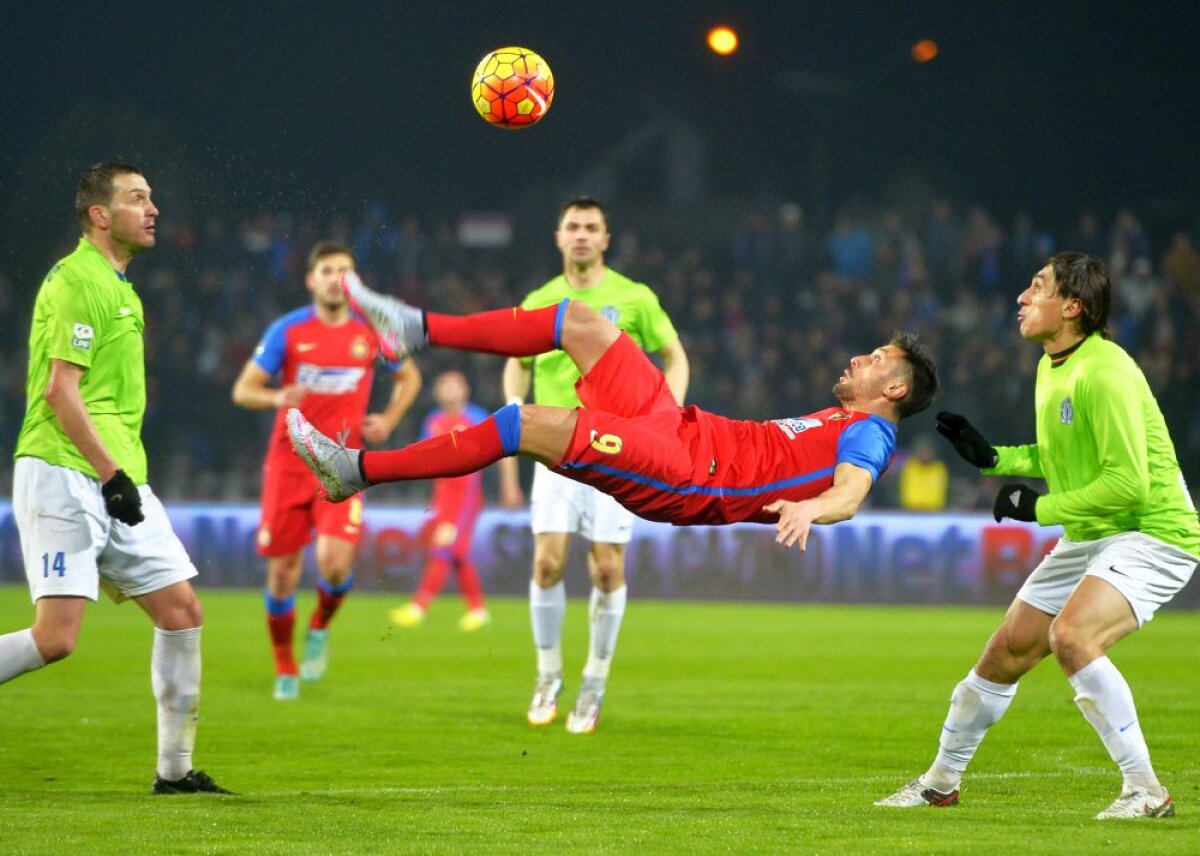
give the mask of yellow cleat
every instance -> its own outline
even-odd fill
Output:
[[[390,619],[393,624],[400,627],[410,629],[415,628],[422,624],[425,619],[426,613],[425,609],[412,601],[401,607],[393,609],[389,614]]]
[[[459,619],[458,625],[460,630],[464,632],[475,632],[490,624],[491,620],[490,612],[485,608],[479,608],[470,610]]]

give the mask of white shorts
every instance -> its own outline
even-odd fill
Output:
[[[1057,616],[1083,576],[1093,576],[1104,580],[1116,588],[1129,603],[1140,626],[1151,619],[1158,608],[1169,601],[1187,584],[1200,558],[1181,549],[1139,532],[1127,532],[1092,541],[1074,542],[1062,538],[1029,576],[1017,594],[1017,598],[1046,613]]]
[[[535,468],[531,497],[531,527],[534,534],[551,533],[578,533],[594,543],[627,544],[631,541],[634,515],[611,497],[588,485],[569,479],[539,464]]]
[[[147,484],[139,487],[145,519],[134,527],[113,520],[106,511],[99,482],[75,470],[52,465],[38,458],[20,457],[14,465],[13,510],[18,528],[26,574],[33,602],[48,596],[72,596],[97,600],[101,584],[114,602],[142,596],[197,575],[197,571],[173,530],[163,506]]]

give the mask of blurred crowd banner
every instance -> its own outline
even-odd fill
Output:
[[[1055,542],[1060,530],[1021,524],[995,524],[986,514],[863,513],[851,521],[813,528],[806,553],[774,544],[774,527],[750,524],[721,527],[676,527],[637,520],[628,554],[627,577],[637,597],[695,599],[736,599],[802,602],[1004,604],[1010,600],[1024,578]],[[248,504],[182,504],[168,507],[173,523],[199,570],[204,586],[257,587],[264,582],[264,561],[254,552],[258,507]],[[368,506],[356,570],[361,589],[410,592],[425,561],[424,535],[425,510],[418,507]],[[472,554],[488,593],[522,595],[527,592],[533,550],[527,512],[489,509],[479,519]],[[0,582],[24,581],[18,534],[9,503],[0,501]],[[567,589],[580,594],[589,588],[584,562],[586,542],[575,538]],[[1200,609],[1198,585],[1190,585],[1174,605]],[[310,550],[305,574],[313,575]]]

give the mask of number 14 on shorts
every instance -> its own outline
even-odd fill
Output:
[[[58,577],[63,577],[66,571],[65,558],[64,552],[60,551],[53,554],[53,559],[49,553],[43,553],[42,557],[43,573],[44,578],[49,577],[51,572],[57,572]]]

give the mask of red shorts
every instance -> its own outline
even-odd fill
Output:
[[[476,522],[482,509],[481,503],[475,500],[444,507],[435,506],[432,517],[423,525],[420,537],[422,543],[433,558],[464,560],[470,553]]]
[[[557,471],[573,479],[593,485],[644,519],[681,522],[687,513],[687,486],[693,483],[694,455],[697,432],[693,408],[683,409],[675,402],[663,375],[624,332],[576,386],[585,408],[577,411],[576,428],[564,460]]]
[[[332,503],[319,494],[316,479],[309,473],[265,470],[261,503],[261,518],[256,540],[257,552],[264,557],[284,556],[300,551],[310,543],[314,526],[319,535],[336,537],[354,544],[359,542],[362,528],[363,506],[361,496],[357,495],[341,503]]]

